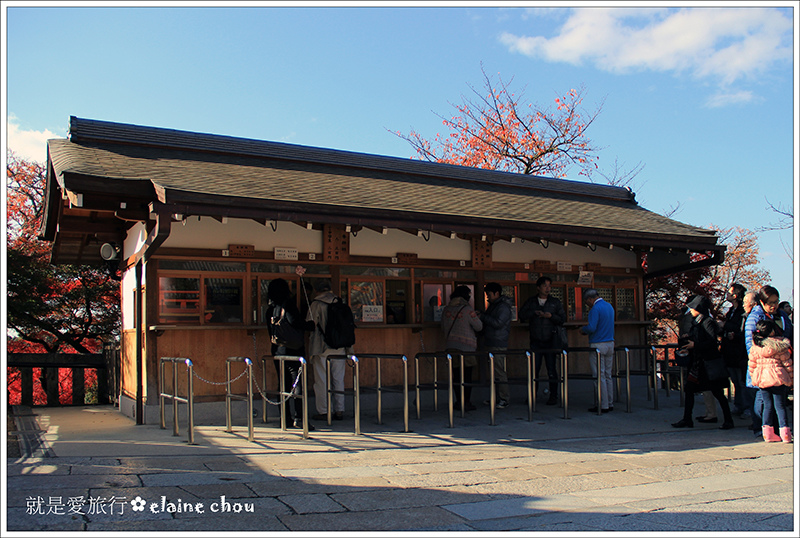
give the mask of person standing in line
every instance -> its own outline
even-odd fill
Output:
[[[718,420],[716,412],[716,401],[710,389],[702,392],[706,413],[702,416],[697,416],[696,421],[703,423],[716,423]],[[688,341],[690,331],[692,327],[694,317],[688,307],[681,317],[678,324],[679,328],[679,346],[684,346]],[[698,296],[694,295],[689,302]],[[683,353],[688,353],[685,349]]]
[[[750,428],[751,430],[760,432],[761,425],[760,416],[756,417],[754,410],[758,389],[751,385],[749,372],[746,367],[744,372],[745,378],[744,388],[745,402],[745,410],[742,414],[742,418],[750,418],[752,422]],[[748,291],[744,296],[742,305],[744,310],[744,318],[742,324],[742,329],[743,335],[747,317],[758,302],[758,294],[754,291]],[[745,342],[743,340],[744,351],[744,355],[748,357],[748,350]]]
[[[787,301],[782,301],[779,305],[779,309],[785,312],[789,319],[793,324],[793,309],[791,305],[792,304]]]
[[[706,390],[710,390],[722,408],[724,421],[720,429],[730,429],[734,427],[729,405],[723,391],[725,384],[729,383],[727,372],[708,372],[707,363],[720,358],[718,339],[719,325],[710,315],[710,301],[704,296],[696,295],[688,302],[687,307],[693,319],[688,332],[681,342],[681,350],[688,351],[690,360],[685,388],[684,418],[671,425],[676,428],[693,428],[692,414],[694,403],[695,393]]]
[[[566,346],[568,342],[562,342],[558,335],[566,319],[566,314],[561,301],[550,294],[552,282],[548,276],[540,276],[536,283],[538,295],[528,298],[519,312],[520,321],[529,323],[530,346],[535,355],[535,368],[534,377],[538,379],[543,361],[546,366],[549,385],[549,395],[546,405],[558,405],[558,384],[557,357],[554,352],[542,353],[541,350],[555,349]]]
[[[462,352],[473,353],[477,350],[478,341],[477,334],[483,327],[480,317],[470,304],[471,292],[469,287],[461,285],[456,287],[452,293],[448,304],[442,312],[441,326],[444,337],[446,351],[454,355],[453,370],[455,406],[461,407],[460,392],[456,390],[455,383],[460,382],[461,376],[460,361],[456,360],[456,355]],[[476,356],[466,356],[464,360],[464,381],[466,385],[472,383],[474,367],[478,364]],[[472,386],[464,386],[464,410],[469,411],[477,409],[471,402]]]
[[[590,307],[588,315],[588,324],[580,329],[582,333],[588,335],[590,347],[597,349],[600,356],[600,369],[599,373],[595,359],[590,361],[593,376],[600,379],[600,411],[604,414],[613,410],[614,387],[612,377],[612,373],[614,354],[614,321],[615,313],[612,305],[605,301],[594,288],[588,288],[583,295],[584,302]],[[594,413],[599,412],[596,405],[588,410]]]
[[[308,323],[303,320],[297,306],[288,283],[285,279],[279,278],[269,282],[267,290],[269,330],[271,337],[271,353],[273,357],[280,356],[292,356],[301,357],[305,355],[304,332],[310,328]],[[298,379],[301,363],[293,361],[284,361],[282,372],[280,361],[274,358],[273,362],[279,379],[279,385],[285,392],[289,392],[293,385]],[[295,409],[294,420],[292,420],[291,406],[285,405],[286,423],[287,427],[303,428],[303,415],[302,388],[299,384],[291,391]],[[283,341],[279,338],[278,325],[284,322],[291,327],[284,332],[292,336],[291,341]],[[309,424],[308,431],[314,431],[313,425]]]
[[[731,413],[741,416],[745,409],[745,371],[747,367],[748,359],[744,339],[744,323],[746,319],[744,308],[742,304],[746,290],[741,284],[735,283],[730,286],[726,294],[726,299],[731,305],[722,322],[721,352],[726,364],[734,389],[734,407]]]
[[[757,302],[748,315],[745,324],[745,341],[748,357],[753,343],[753,335],[757,322],[765,319],[775,322],[779,329],[779,335],[785,336],[793,345],[793,326],[785,312],[779,310],[780,299],[778,290],[772,286],[764,285],[756,294]],[[746,375],[746,386],[755,390],[752,412],[752,427],[754,435],[758,436],[763,435],[763,424],[769,424],[775,426],[775,415],[764,417],[763,412],[763,395],[753,383],[749,369]]]
[[[494,281],[485,285],[484,290],[488,304],[486,311],[479,315],[483,326],[483,350],[493,353],[494,359],[494,369],[497,398],[496,407],[501,409],[507,407],[510,402],[510,392],[507,377],[505,350],[507,352],[512,316],[512,302],[509,297],[502,295],[502,286]],[[485,404],[490,406],[490,401],[486,400]]]
[[[754,385],[759,387],[764,405],[763,416],[770,416],[774,410],[777,417],[780,436],[776,435],[772,425],[762,425],[762,436],[766,442],[782,441],[786,443],[792,443],[792,434],[787,406],[789,392],[793,386],[793,371],[792,346],[789,339],[779,334],[779,330],[774,322],[764,319],[757,322],[753,335],[753,344],[750,350],[748,368]]]
[[[327,324],[327,307],[336,297],[332,292],[331,282],[327,279],[318,280],[315,286],[317,294],[309,306],[307,320],[314,323],[314,328],[311,333],[309,341],[309,348],[314,374],[314,382],[315,404],[317,413],[310,418],[314,420],[327,420],[327,396],[328,392],[327,379],[327,357],[333,355],[349,355],[353,352],[352,348],[329,348],[324,339],[324,329]],[[345,406],[344,388],[345,360],[330,360],[332,390],[336,391],[332,397],[333,409],[332,418],[336,420],[342,420]]]

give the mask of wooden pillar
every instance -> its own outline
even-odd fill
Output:
[[[76,367],[71,369],[72,375],[72,397],[71,401],[73,405],[85,405],[85,369]]]
[[[21,405],[32,407],[33,405],[33,368],[29,367],[20,367],[21,381]]]
[[[59,369],[52,367],[50,368],[43,368],[42,373],[47,400],[47,406],[56,406],[60,405],[59,396]]]

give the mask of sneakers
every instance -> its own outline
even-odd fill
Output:
[[[676,428],[693,428],[693,422],[690,420],[683,419],[675,423],[672,423],[672,426]]]
[[[501,400],[498,400],[495,407],[498,409],[503,409],[508,407],[509,403],[505,400],[499,399]],[[490,400],[485,400],[483,403],[488,406],[491,404]]]
[[[298,429],[303,429],[303,424],[301,420],[294,420],[292,424],[292,427]],[[312,424],[308,424],[308,431],[313,431],[316,429],[315,428]]]
[[[601,413],[608,413],[612,411],[614,409],[612,408],[608,408],[606,409],[600,409]],[[597,413],[598,409],[596,406],[591,408],[590,409],[589,407],[588,412],[593,413]]]

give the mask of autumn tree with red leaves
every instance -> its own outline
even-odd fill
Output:
[[[685,309],[686,304],[693,295],[700,294],[709,298],[712,303],[712,315],[719,317],[724,311],[725,294],[732,284],[739,283],[749,290],[755,291],[770,281],[769,271],[759,268],[757,235],[753,232],[740,227],[730,228],[721,228],[711,225],[711,229],[717,231],[721,244],[726,245],[725,259],[722,264],[657,278],[646,281],[646,290],[648,319],[655,321],[649,336],[653,342],[673,341],[676,334],[676,322]],[[693,253],[692,262],[706,255],[699,253]]]
[[[39,345],[44,352],[67,352],[92,353],[102,349],[102,342],[117,340],[119,336],[120,318],[119,283],[106,267],[67,265],[54,265],[49,263],[50,243],[38,239],[37,235],[43,216],[46,173],[45,166],[19,158],[10,152],[7,165],[7,307],[8,351],[13,352],[14,346],[23,341]]]
[[[585,133],[601,112],[602,105],[593,112],[581,111],[584,89],[571,89],[564,95],[555,98],[553,108],[541,108],[531,103],[524,103],[522,94],[516,95],[501,77],[496,85],[482,68],[484,83],[482,92],[472,87],[473,98],[462,97],[462,104],[453,105],[458,114],[450,118],[438,115],[449,132],[444,135],[438,134],[430,141],[414,129],[408,135],[398,131],[393,133],[407,141],[417,153],[418,158],[429,161],[523,174],[563,178],[572,167],[577,166],[580,174],[592,178],[594,173],[599,173],[612,185],[627,186],[642,168],[641,164],[626,173],[616,162],[610,176],[599,171],[597,150]]]

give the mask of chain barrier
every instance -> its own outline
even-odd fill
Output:
[[[270,400],[267,396],[262,390],[259,385],[257,379],[254,379],[255,384],[258,392],[264,400],[271,405],[278,406],[286,402],[291,398],[301,396],[297,394],[297,386],[303,372],[302,364],[298,369],[298,373],[291,387],[291,390],[287,392],[287,394],[282,396],[281,400],[274,401]]]
[[[226,385],[228,381],[222,382],[214,382],[206,379],[201,376],[195,371],[193,371],[193,376],[197,378],[202,381],[211,385]],[[246,375],[247,371],[245,370],[239,375],[230,381],[231,383],[236,381],[240,378]]]

